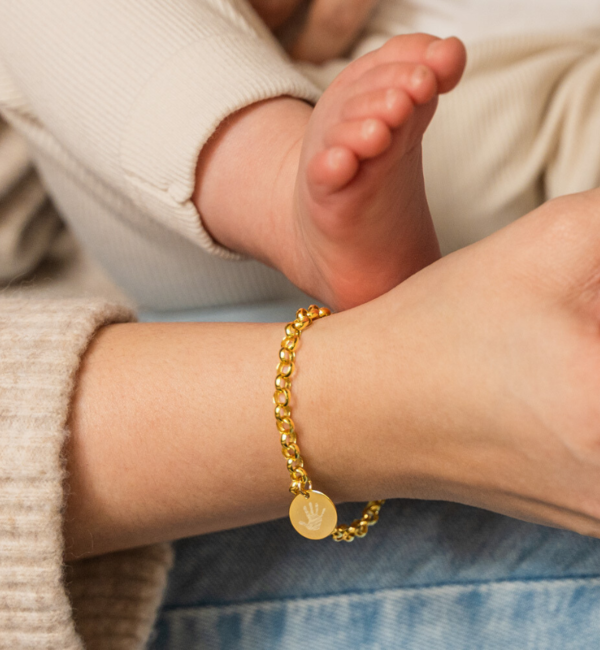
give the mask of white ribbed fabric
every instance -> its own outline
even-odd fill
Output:
[[[49,244],[56,234],[60,226],[58,215],[50,208],[46,193],[34,169],[24,139],[0,119],[0,281],[9,281],[30,271],[37,266],[46,254]]]
[[[588,190],[600,185],[600,32],[585,36],[579,33],[520,36],[478,43],[471,48],[467,75],[456,91],[442,98],[440,109],[424,139],[424,166],[428,198],[444,252],[450,252],[483,238],[531,211],[547,200],[566,194]]]
[[[456,36],[466,41],[468,45],[481,41],[506,36],[550,34],[562,33],[569,31],[583,33],[600,28],[600,0],[389,0],[381,0],[370,25],[370,29],[385,31],[389,25],[404,25],[407,32],[426,32],[443,38]]]
[[[91,301],[36,301],[2,299],[0,316],[0,648],[42,650],[93,648],[129,649],[142,648],[152,625],[170,562],[170,549],[164,545],[91,559],[74,565],[68,574],[71,602],[64,583],[62,521],[64,471],[62,457],[70,400],[80,359],[94,333],[104,324],[129,320],[132,314],[122,307]],[[76,613],[79,635],[74,627],[72,607]]]

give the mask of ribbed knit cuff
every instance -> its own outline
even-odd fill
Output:
[[[71,397],[80,360],[95,332],[103,325],[131,320],[133,314],[120,306],[88,301],[31,301],[20,299],[0,299],[0,648],[71,650],[84,648],[130,650],[143,647],[154,619],[170,560],[169,547],[160,546],[95,558],[74,564],[68,575],[72,603],[64,580],[62,524],[64,465],[62,454]]]
[[[121,150],[121,163],[134,201],[145,208],[158,220],[172,227],[211,253],[227,259],[240,259],[238,255],[216,244],[202,225],[200,217],[191,199],[195,184],[195,173],[201,149],[223,120],[235,112],[256,102],[280,96],[289,96],[315,103],[321,93],[308,79],[298,72],[270,42],[244,33],[244,38],[226,35],[206,38],[181,50],[159,69],[145,86],[131,111]]]
[[[86,650],[141,650],[146,647],[166,584],[167,574],[172,562],[172,550],[169,544],[158,544],[149,547],[120,552],[72,563],[68,566],[66,574],[67,589],[71,600],[76,629],[83,641]]]

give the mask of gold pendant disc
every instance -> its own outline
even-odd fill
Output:
[[[323,539],[331,534],[337,525],[337,512],[334,504],[330,498],[324,494],[320,492],[312,490],[308,490],[309,498],[301,494],[297,495],[291,503],[289,513],[290,521],[297,532],[306,538],[315,540]]]

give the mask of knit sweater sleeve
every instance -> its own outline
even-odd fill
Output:
[[[130,320],[133,316],[126,309],[99,301],[36,301],[14,298],[0,298],[0,648],[47,650],[53,649],[136,650],[144,647],[155,617],[170,561],[170,549],[166,544],[98,557],[64,566],[62,527],[64,464],[62,453],[66,437],[69,405],[80,360],[95,332],[103,325]]]
[[[235,111],[261,100],[286,95],[315,102],[320,92],[290,64],[281,48],[244,0],[87,0],[81,4],[72,0],[0,0],[0,109],[21,131],[37,135],[36,145],[51,153],[56,148],[74,164],[90,171],[107,186],[120,192],[157,220],[183,234],[207,250],[226,257],[233,255],[211,241],[191,200],[199,152],[221,122]]]

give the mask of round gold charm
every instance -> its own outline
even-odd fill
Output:
[[[331,534],[337,525],[337,512],[334,504],[329,497],[322,493],[314,490],[308,490],[309,498],[307,499],[304,495],[300,494],[295,497],[290,506],[289,515],[291,523],[297,532],[306,538],[315,540],[319,539],[323,539]]]

